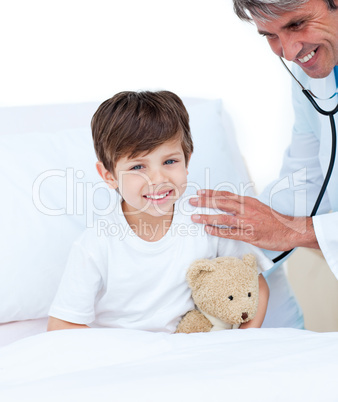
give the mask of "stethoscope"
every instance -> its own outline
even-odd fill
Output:
[[[297,79],[288,67],[282,58],[280,59],[284,66],[292,77],[297,83],[301,88],[303,93],[310,102],[317,112],[321,114],[329,117],[331,128],[332,137],[331,152],[330,162],[328,168],[327,172],[320,191],[310,216],[312,217],[316,214],[328,185],[333,169],[335,161],[336,155],[336,147],[337,137],[336,128],[335,124],[334,117],[338,110],[338,104],[333,110],[329,111],[323,110],[317,103],[314,98],[319,99],[310,91],[304,88],[303,86]],[[287,251],[283,252],[278,256],[272,260],[275,263],[281,260],[291,253],[294,249]],[[337,94],[336,93],[329,98],[330,99]]]

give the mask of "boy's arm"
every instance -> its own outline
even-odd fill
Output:
[[[89,328],[87,325],[77,324],[61,320],[57,318],[50,316],[49,316],[47,328],[47,331],[59,330],[66,329],[76,329]]]
[[[259,296],[258,307],[256,315],[252,320],[242,324],[240,327],[241,329],[252,328],[260,328],[264,320],[267,308],[269,296],[269,288],[266,281],[264,277],[260,274],[258,278],[259,282]]]

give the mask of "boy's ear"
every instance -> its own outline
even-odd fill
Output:
[[[98,161],[96,164],[96,168],[99,174],[107,185],[111,188],[113,189],[117,189],[118,188],[118,184],[116,179],[114,178],[112,173],[105,168],[102,162]]]

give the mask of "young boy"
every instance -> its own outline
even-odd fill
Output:
[[[188,114],[180,98],[168,91],[154,92],[122,92],[104,102],[95,113],[92,120],[92,129],[94,144],[98,160],[97,171],[110,188],[117,190],[121,198],[116,211],[106,218],[114,231],[113,235],[99,229],[99,225],[86,231],[73,245],[64,275],[49,313],[48,330],[93,327],[109,327],[168,332],[172,333],[183,315],[195,307],[185,277],[187,268],[196,259],[229,255],[240,257],[247,253],[254,253],[261,271],[270,268],[272,264],[260,250],[248,244],[207,235],[202,225],[194,225],[190,218],[194,208],[182,198],[187,184],[188,166],[193,149]],[[264,279],[261,274],[259,278],[260,290],[259,305],[256,317],[241,327],[260,327],[264,319],[269,291]]]

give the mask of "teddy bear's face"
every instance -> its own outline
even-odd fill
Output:
[[[192,291],[193,298],[196,305],[201,311],[209,314],[229,324],[238,324],[246,322],[254,318],[257,311],[258,299],[258,275],[254,257],[250,255],[247,259],[246,256],[242,260],[232,257],[220,257],[213,260],[198,260],[204,262],[197,268],[193,264],[187,278]]]

